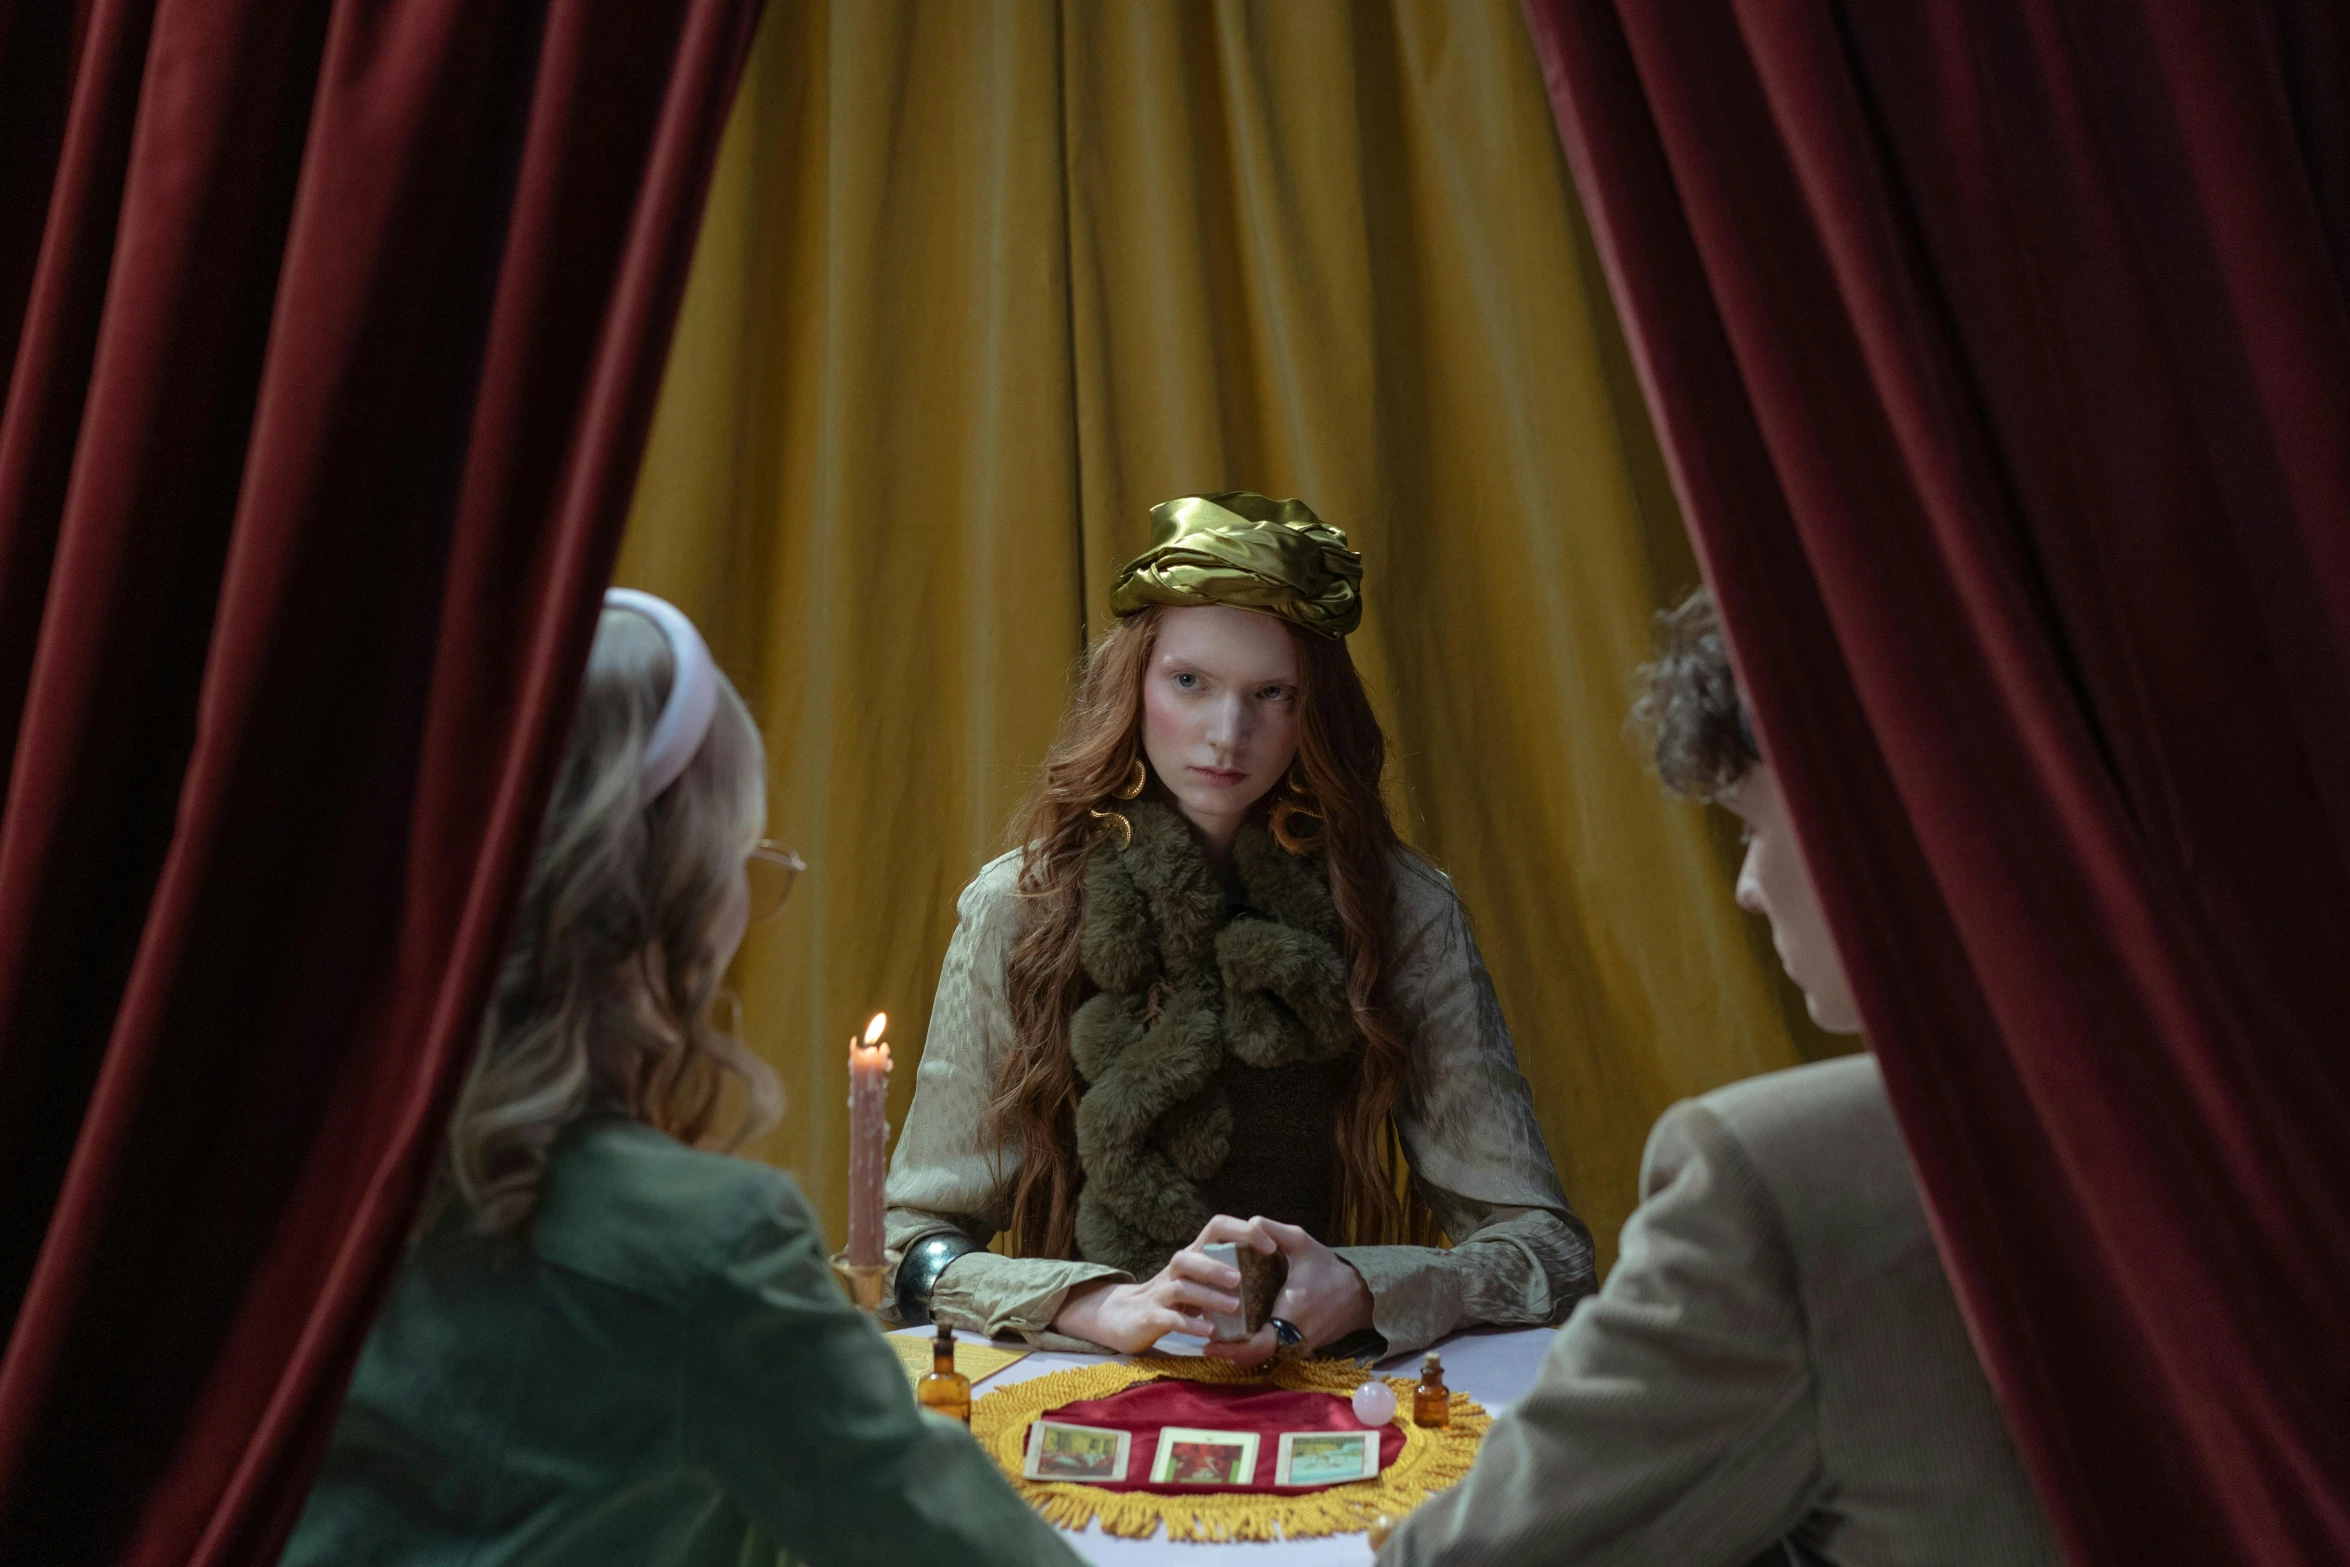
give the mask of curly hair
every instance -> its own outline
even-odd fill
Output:
[[[1705,801],[1717,800],[1761,760],[1709,587],[1700,586],[1672,608],[1657,613],[1658,655],[1638,670],[1645,687],[1632,708],[1631,723],[1649,741],[1657,773],[1667,788],[1681,795]]]
[[[676,782],[648,803],[638,800],[638,766],[674,674],[667,641],[651,622],[630,610],[606,609],[599,623],[566,750],[476,1050],[452,1119],[438,1193],[425,1211],[428,1228],[452,1198],[463,1205],[477,1234],[513,1233],[531,1217],[554,1145],[565,1129],[593,1112],[631,1117],[694,1145],[737,1146],[779,1118],[783,1091],[772,1069],[709,1017],[724,974],[715,931],[729,894],[765,824],[765,749],[748,712],[722,674],[711,731]],[[730,1129],[719,1124],[730,1082],[740,1111]]]
[[[990,1111],[992,1124],[1020,1156],[1007,1198],[1014,1248],[1029,1256],[1073,1257],[1079,1172],[1074,1131],[1078,1084],[1069,1046],[1071,1019],[1087,988],[1078,963],[1087,856],[1106,830],[1093,811],[1108,803],[1141,754],[1141,686],[1164,609],[1153,606],[1116,621],[1087,651],[1062,727],[1014,822],[1013,839],[1025,847],[1019,886],[1029,915],[1005,971],[1016,1038]],[[1380,790],[1388,745],[1344,643],[1291,628],[1301,663],[1298,768],[1319,808],[1314,849],[1326,863],[1332,901],[1346,936],[1348,1006],[1363,1041],[1361,1064],[1341,1108],[1336,1147],[1337,1231],[1346,1244],[1387,1244],[1432,1239],[1435,1221],[1406,1175],[1395,1115],[1405,1097],[1409,1042],[1388,1006],[1385,977],[1392,947],[1393,868],[1398,839]]]

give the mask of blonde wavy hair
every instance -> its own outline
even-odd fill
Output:
[[[451,1122],[441,1196],[461,1201],[478,1233],[510,1232],[530,1219],[554,1144],[566,1129],[591,1113],[630,1116],[694,1146],[734,1147],[771,1127],[781,1114],[782,1089],[772,1069],[710,1018],[729,954],[713,950],[729,895],[764,827],[766,779],[764,745],[740,698],[722,674],[710,733],[674,785],[640,807],[637,769],[674,675],[668,643],[651,621],[629,610],[605,609],[599,621],[568,745],[476,1050]],[[723,1113],[732,1084],[737,1113]]]

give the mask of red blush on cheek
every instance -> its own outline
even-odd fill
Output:
[[[1175,748],[1189,743],[1183,714],[1167,690],[1165,680],[1152,680],[1146,686],[1143,699],[1144,742],[1148,745]]]

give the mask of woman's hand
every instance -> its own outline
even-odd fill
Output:
[[[1297,1226],[1258,1217],[1244,1223],[1222,1218],[1212,1221],[1202,1240],[1235,1240],[1263,1252],[1281,1251],[1288,1260],[1287,1281],[1274,1302],[1271,1315],[1289,1321],[1301,1331],[1309,1352],[1373,1324],[1373,1301],[1368,1286],[1353,1266]],[[1209,1344],[1204,1353],[1249,1367],[1273,1357],[1278,1344],[1275,1331],[1269,1324],[1247,1340]],[[1218,1226],[1232,1226],[1229,1232],[1218,1231]]]
[[[1170,1332],[1206,1336],[1212,1329],[1206,1314],[1239,1312],[1239,1271],[1207,1257],[1197,1248],[1210,1242],[1245,1239],[1249,1227],[1237,1219],[1221,1216],[1211,1220],[1191,1245],[1174,1254],[1166,1268],[1149,1280],[1131,1284],[1098,1284],[1082,1286],[1067,1297],[1052,1323],[1053,1330],[1123,1353],[1141,1353]]]

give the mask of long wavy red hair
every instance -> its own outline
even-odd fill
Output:
[[[1089,990],[1078,961],[1085,860],[1108,828],[1093,812],[1111,805],[1142,753],[1142,681],[1154,648],[1162,611],[1154,606],[1119,621],[1089,648],[1057,737],[1013,824],[1014,841],[1025,846],[1019,882],[1027,914],[1006,969],[1015,1042],[992,1107],[994,1135],[1019,1155],[1012,1181],[1009,1236],[1020,1255],[1071,1256],[1080,1172],[1074,1125],[1080,1085],[1068,1049],[1069,1020]],[[1364,1045],[1336,1130],[1336,1244],[1388,1244],[1433,1238],[1433,1222],[1408,1189],[1393,1115],[1406,1087],[1407,1045],[1386,1007],[1384,973],[1391,952],[1396,836],[1381,790],[1387,742],[1344,643],[1291,627],[1300,663],[1297,771],[1317,807],[1302,836],[1325,857],[1334,906],[1347,938],[1349,1002]]]

